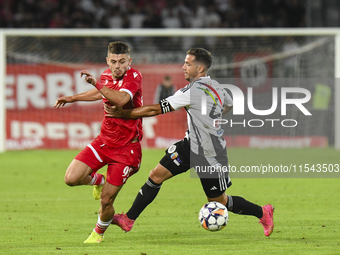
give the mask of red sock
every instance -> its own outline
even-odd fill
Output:
[[[100,216],[99,215],[98,219],[95,229],[94,229],[98,234],[103,235],[104,235],[104,234],[106,230],[110,225],[110,223],[113,221],[111,220],[107,222],[104,222],[100,220]]]
[[[90,185],[98,185],[103,184],[105,180],[103,175],[101,174],[96,173],[92,173],[91,175],[92,179],[90,183],[87,184]]]

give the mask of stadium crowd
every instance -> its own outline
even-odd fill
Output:
[[[24,0],[20,1],[10,0],[0,0],[0,28],[7,28],[213,28],[248,28],[253,27],[257,28],[268,27],[305,27],[305,0],[181,0],[98,0]]]

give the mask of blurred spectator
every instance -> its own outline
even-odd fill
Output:
[[[164,18],[163,16],[163,21],[162,23],[164,28],[180,28],[181,26],[181,22],[178,16],[174,14],[174,12],[172,8],[170,8],[167,15]]]
[[[119,6],[114,6],[110,8],[110,12],[108,20],[109,27],[112,28],[123,28],[123,19]]]
[[[143,25],[143,21],[144,23],[145,16],[142,12],[142,9],[135,6],[134,6],[130,15],[129,14],[130,20],[130,28],[141,28]]]
[[[188,16],[191,14],[190,8],[186,6],[183,0],[179,0],[177,4],[176,5],[175,7],[174,5],[174,14],[176,15],[180,15],[181,12],[183,15]]]
[[[216,28],[220,27],[221,23],[221,19],[220,15],[216,12],[216,8],[215,5],[212,5],[208,7],[208,10],[205,19],[205,27],[210,28]]]
[[[21,1],[7,0],[0,2],[0,27],[7,28],[105,28],[123,28],[127,27],[134,28],[181,28],[224,27],[228,28],[247,27],[302,27],[306,25],[305,19],[306,13],[306,0],[209,0],[135,0],[131,1],[125,0],[46,0],[25,0]],[[119,14],[115,9],[119,8]]]
[[[94,1],[94,13],[93,11],[95,19],[94,27],[98,28],[99,26],[100,28],[100,23],[103,17],[105,16],[106,12],[100,1]]]
[[[181,20],[180,19],[178,15],[175,15],[174,10],[171,8],[169,8],[166,16],[162,18],[164,19],[163,20],[162,24],[164,28],[170,28],[168,29],[175,28],[181,28],[182,26]],[[180,42],[180,37],[174,36],[167,38],[167,41],[163,41],[163,44],[170,46],[169,43],[172,45],[178,45]]]
[[[13,20],[15,24],[16,27],[20,27],[24,22],[23,22],[25,18],[25,14],[26,16],[24,9],[25,11],[25,8],[23,4],[24,3],[19,3],[18,7],[14,15],[13,16]]]
[[[65,24],[62,18],[60,13],[54,13],[52,18],[49,23],[48,27],[51,28],[57,28],[64,27],[65,25]]]
[[[167,6],[167,1],[165,0],[155,0],[151,1],[151,4],[155,10],[155,11],[158,17],[159,16],[160,16],[162,12],[162,10],[164,10]]]
[[[153,6],[150,5],[146,7],[146,17],[143,23],[143,28],[162,28],[162,21],[161,17],[157,13],[153,7]]]
[[[218,9],[219,11],[223,13],[229,10],[230,8],[230,2],[233,0],[215,0],[216,5],[217,3]]]
[[[83,11],[88,12],[94,14],[95,10],[95,8],[94,4],[92,0],[81,0],[79,5],[82,9]]]
[[[163,80],[156,88],[154,98],[154,102],[155,104],[159,103],[159,101],[170,96],[174,94],[176,89],[172,81],[171,76],[167,75],[166,74],[163,78]]]
[[[204,15],[202,15],[203,12],[201,8],[197,6],[193,9],[193,10],[191,14],[188,18],[189,27],[192,28],[203,28],[205,24],[205,19]]]
[[[117,6],[119,3],[119,1],[117,0],[103,0],[104,3],[107,8],[109,8],[113,6]],[[99,0],[94,0],[97,1]]]

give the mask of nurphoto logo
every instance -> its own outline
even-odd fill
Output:
[[[307,103],[311,99],[311,95],[310,91],[304,88],[288,87],[281,87],[281,98],[278,97],[278,88],[272,88],[272,99],[271,97],[272,104],[270,108],[263,110],[255,109],[253,101],[253,88],[249,87],[247,89],[247,106],[249,111],[255,115],[260,116],[267,116],[275,112],[278,108],[279,98],[280,102],[281,116],[287,116],[287,105],[293,105],[306,116],[310,116],[312,115],[303,104]],[[223,124],[229,124],[231,128],[236,125],[240,125],[244,127],[261,127],[266,124],[275,127],[279,122],[282,127],[294,127],[298,125],[297,119],[275,119],[271,118],[265,119],[252,119],[235,122],[231,118],[230,120],[219,118],[213,120],[213,125],[216,127]],[[245,97],[242,90],[235,85],[225,84],[220,84],[221,87],[227,89],[231,92],[233,99],[233,115],[245,115]],[[207,100],[205,96],[202,96],[201,101],[201,115],[207,115]],[[299,95],[301,98],[288,98],[288,95]],[[207,94],[211,97],[213,97],[212,95],[213,91]],[[213,101],[216,105],[216,100]]]

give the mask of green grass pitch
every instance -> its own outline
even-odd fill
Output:
[[[0,154],[1,183],[0,194],[0,254],[127,254],[146,255],[171,254],[179,255],[186,254],[334,254],[340,254],[340,184],[339,173],[331,178],[324,178],[322,174],[309,178],[232,178],[233,183],[227,194],[242,196],[250,201],[263,205],[269,203],[275,206],[275,230],[269,238],[264,236],[262,227],[255,217],[237,215],[230,213],[228,226],[219,232],[209,232],[201,227],[198,220],[198,213],[202,205],[206,203],[206,199],[198,179],[190,177],[190,172],[174,178],[164,183],[157,198],[142,214],[131,231],[127,234],[112,224],[105,234],[105,240],[100,244],[82,244],[96,224],[99,202],[92,199],[92,186],[68,187],[63,181],[65,170],[78,151],[19,151]],[[262,149],[229,149],[228,154],[232,166],[269,164],[273,165],[290,164],[340,164],[340,152],[330,149]],[[116,212],[127,211],[139,189],[147,179],[149,172],[158,162],[163,155],[163,150],[149,150],[144,150],[142,165],[140,172],[131,177],[119,195],[115,203]]]

